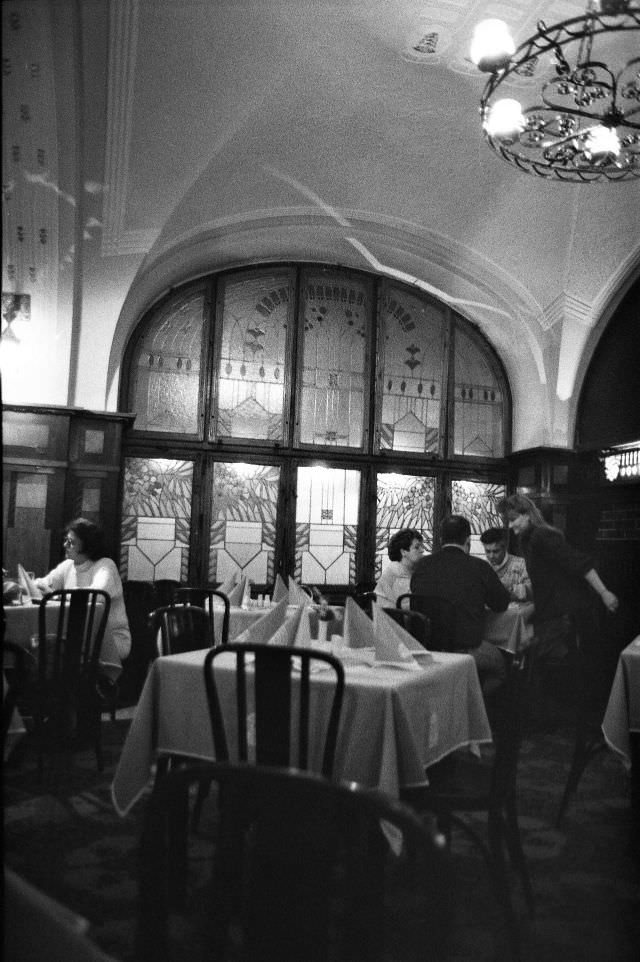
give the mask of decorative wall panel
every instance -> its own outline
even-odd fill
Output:
[[[435,479],[431,477],[416,476],[405,474],[390,473],[377,475],[376,535],[375,558],[375,579],[377,580],[389,561],[387,550],[389,539],[399,530],[405,528],[414,528],[422,534],[426,551],[431,552],[433,548],[433,523],[435,492]]]
[[[295,566],[295,578],[307,584],[347,584],[355,581],[355,560],[360,484],[360,471],[313,466],[297,468],[297,480]]]

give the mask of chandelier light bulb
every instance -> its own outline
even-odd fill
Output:
[[[515,99],[505,98],[497,101],[491,106],[488,112],[484,126],[487,134],[492,137],[497,137],[504,140],[514,140],[524,128],[525,122],[520,103]]]
[[[592,158],[601,158],[611,155],[618,156],[621,148],[620,141],[616,130],[602,125],[598,125],[590,130],[587,136],[585,144],[585,150]]]
[[[493,72],[506,68],[516,48],[506,23],[497,19],[486,19],[475,26],[470,48],[470,56],[473,63],[483,72]]]

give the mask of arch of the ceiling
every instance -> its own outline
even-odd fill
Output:
[[[544,364],[538,343],[540,306],[519,281],[467,246],[428,229],[387,218],[370,219],[357,212],[343,212],[338,216],[320,216],[317,208],[297,209],[275,214],[264,210],[245,217],[229,218],[155,246],[146,257],[127,294],[115,328],[108,366],[107,401],[117,393],[117,382],[126,345],[141,316],[173,288],[202,275],[261,263],[302,261],[335,264],[395,278],[441,298],[478,327],[499,353],[511,383],[530,392],[544,383]]]

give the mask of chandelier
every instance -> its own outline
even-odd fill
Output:
[[[471,46],[471,58],[481,71],[490,73],[480,101],[481,124],[487,141],[505,160],[526,172],[570,182],[613,181],[640,178],[640,36],[630,31],[640,31],[640,0],[589,0],[585,14],[549,26],[539,20],[536,33],[516,48],[505,23],[487,19],[477,26]],[[527,77],[538,82],[527,106],[504,94],[506,85],[527,86]],[[622,58],[612,65],[601,58],[603,51]]]

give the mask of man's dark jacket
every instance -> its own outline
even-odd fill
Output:
[[[485,606],[497,612],[505,611],[510,601],[508,592],[489,563],[479,558],[471,556],[457,546],[448,545],[431,555],[423,557],[416,566],[410,582],[411,592],[415,594],[434,595],[451,601],[456,608],[454,650],[474,648],[481,644],[485,617]]]

